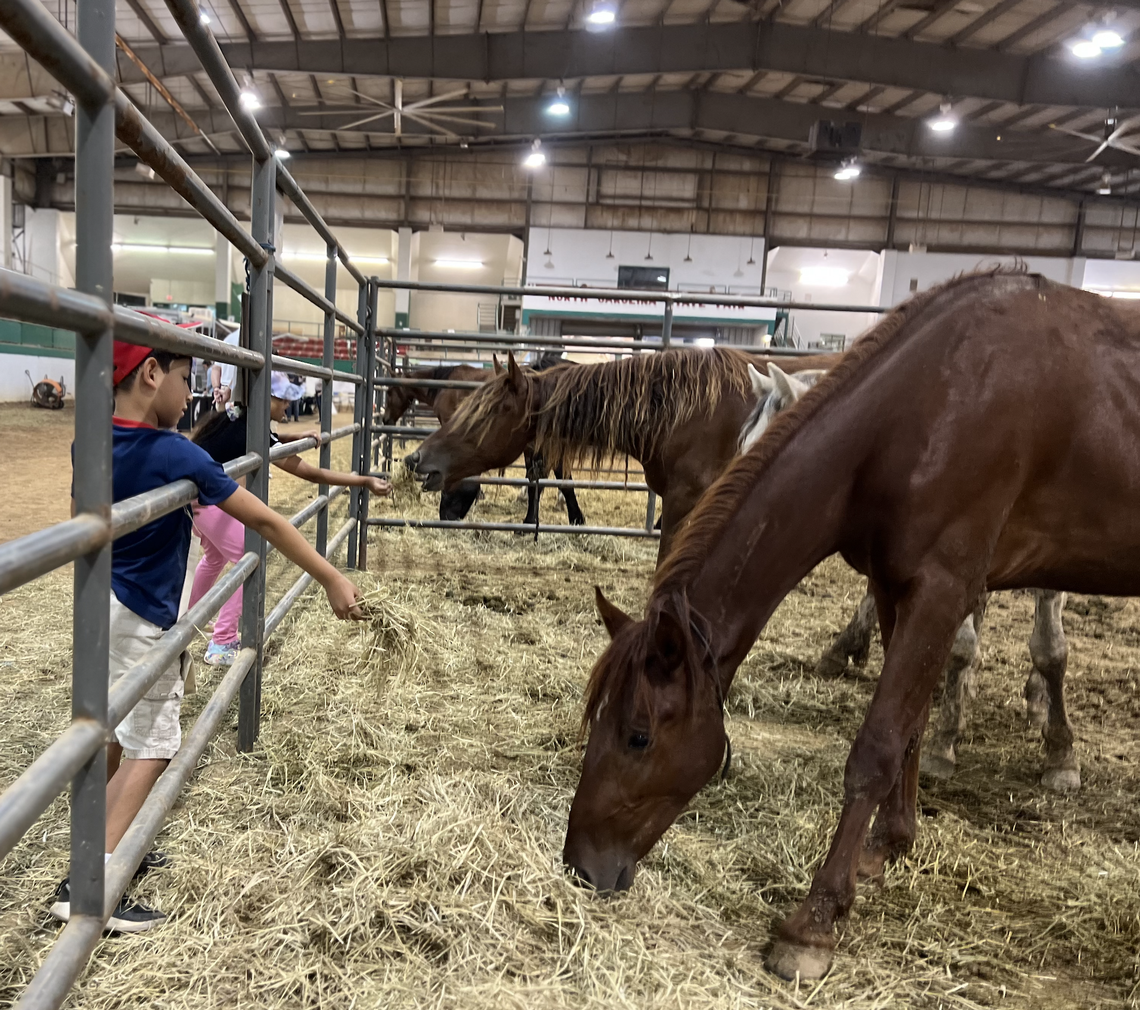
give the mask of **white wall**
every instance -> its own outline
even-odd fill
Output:
[[[619,266],[653,266],[670,268],[669,287],[674,290],[759,294],[764,250],[762,238],[758,237],[672,233],[660,233],[533,227],[529,236],[529,255],[525,275],[527,284],[569,284],[616,288]]]
[[[423,282],[498,285],[517,282],[522,243],[508,235],[425,231],[413,235],[411,277]],[[412,328],[427,331],[476,331],[478,327],[478,305],[483,304],[498,306],[498,297],[493,295],[453,294],[413,291],[410,300],[410,324]],[[449,266],[439,260],[481,265],[470,268]]]
[[[1016,257],[979,256],[974,254],[907,252],[888,250],[883,253],[882,287],[878,295],[878,304],[885,306],[895,305],[905,300],[917,291],[926,290],[959,274],[989,267],[1000,263],[1013,264]],[[1086,262],[1085,258],[1027,257],[1022,260],[1030,270],[1060,283],[1082,288],[1085,278]]]
[[[874,252],[797,247],[778,247],[769,252],[767,286],[790,292],[793,300],[823,303],[864,305],[875,304],[882,257]],[[847,345],[878,318],[876,314],[820,311],[797,309],[790,312],[796,328],[805,346],[818,344],[824,335],[842,334]],[[804,282],[800,272],[811,267],[831,268],[848,272],[846,283],[834,286]]]
[[[38,382],[46,376],[58,381],[62,376],[69,398],[72,394],[74,383],[74,360],[66,358],[0,353],[0,402],[30,402],[31,385],[25,371],[29,372],[32,380]]]
[[[1140,298],[1140,261],[1128,260],[1090,260],[1086,262],[1084,274],[1084,288],[1092,290],[1113,291],[1128,294],[1134,293]]]
[[[69,243],[73,243],[74,215],[52,209],[37,209],[28,208],[26,217],[25,244],[28,274],[38,280],[66,287],[74,287],[74,247],[70,246],[70,260],[66,255],[69,249]]]

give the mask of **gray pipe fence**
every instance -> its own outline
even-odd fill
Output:
[[[111,552],[113,540],[197,499],[197,487],[182,480],[124,501],[112,502],[112,342],[117,340],[239,366],[245,374],[249,453],[225,466],[231,476],[247,476],[250,492],[267,499],[267,462],[318,446],[313,437],[269,448],[270,367],[315,377],[322,381],[321,465],[328,466],[331,441],[353,437],[352,470],[368,474],[372,385],[376,279],[364,277],[295,181],[278,161],[253,117],[239,104],[239,88],[192,0],[168,0],[168,6],[206,70],[254,158],[251,229],[247,231],[114,83],[115,0],[78,0],[74,37],[36,0],[6,0],[0,7],[0,27],[76,98],[76,291],[0,269],[0,316],[76,332],[74,519],[0,546],[0,592],[6,592],[69,563],[74,563],[72,723],[0,796],[0,859],[6,855],[70,781],[71,917],[16,1006],[55,1009],[66,999],[138,865],[234,700],[239,697],[238,748],[251,750],[258,733],[264,644],[312,581],[304,574],[272,609],[265,601],[266,542],[248,530],[245,556],[108,691],[108,649]],[[112,304],[113,159],[116,137],[148,165],[245,257],[249,276],[243,346],[232,346]],[[229,597],[244,585],[241,651],[105,866],[106,747],[114,728]],[[277,190],[286,195],[327,243],[326,285],[323,296],[276,262],[271,231]],[[325,316],[320,365],[272,354],[271,308],[275,275],[318,306]],[[289,520],[297,527],[317,519],[316,549],[330,559],[352,538],[352,562],[366,560],[367,488],[353,488],[348,517],[333,536],[328,536],[328,509],[345,489],[321,487],[317,498]],[[357,385],[355,423],[332,431],[333,349],[337,322],[358,341],[357,370],[334,378]],[[335,305],[338,266],[346,268],[360,291],[355,318]]]

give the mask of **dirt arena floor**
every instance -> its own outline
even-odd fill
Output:
[[[87,1008],[673,1007],[876,1008],[1102,1008],[1136,1006],[1140,933],[1139,607],[1136,601],[1073,596],[1064,614],[1070,645],[1069,694],[1084,782],[1078,796],[1046,795],[1038,785],[1041,742],[1025,725],[1021,688],[1029,666],[1030,594],[999,594],[987,612],[979,690],[954,780],[923,783],[918,843],[881,888],[863,890],[841,934],[835,968],[820,984],[784,984],[762,969],[773,924],[803,896],[837,818],[844,760],[882,663],[877,648],[865,673],[834,681],[815,677],[813,663],[859,599],[863,586],[837,559],[820,566],[782,605],[738,674],[727,702],[735,758],[729,779],[707,787],[646,859],[629,894],[605,901],[570,884],[559,868],[565,820],[580,765],[578,727],[582,686],[607,637],[592,611],[595,583],[631,611],[645,601],[655,546],[632,540],[373,531],[369,574],[357,576],[379,615],[369,627],[339,624],[312,590],[275,637],[266,670],[264,730],[254,754],[237,755],[233,712],[158,840],[176,865],[146,877],[137,893],[172,915],[169,924],[147,936],[104,939],[69,1005]],[[71,574],[63,570],[0,599],[0,787],[11,781],[67,723]],[[15,999],[58,932],[46,909],[67,862],[66,800],[60,798],[0,867],[0,1007]],[[68,414],[27,416],[5,408],[0,415],[6,442],[0,528],[9,537],[66,514]],[[643,496],[584,491],[587,520],[638,525],[644,518]],[[271,484],[274,505],[289,514],[309,499],[312,488],[278,471]],[[380,513],[432,515],[436,500],[404,484]],[[520,518],[525,507],[500,487],[475,507],[484,518]],[[184,729],[204,704],[219,673],[200,665],[200,688],[184,706]],[[271,600],[293,581],[277,560],[270,572]],[[552,521],[559,515],[549,494],[543,509]]]

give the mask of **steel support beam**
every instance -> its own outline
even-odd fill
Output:
[[[318,74],[468,80],[570,79],[616,75],[771,71],[1024,104],[1131,108],[1140,103],[1140,72],[1135,65],[1112,61],[1098,68],[1078,66],[1050,54],[1021,55],[984,49],[952,48],[933,43],[778,22],[732,23],[631,27],[595,34],[575,30],[402,37],[399,46],[386,46],[381,37],[221,44],[221,51],[231,66],[245,69]],[[139,47],[138,54],[158,76],[184,75],[198,69],[193,54],[185,44]],[[124,59],[119,67],[125,82],[143,79],[137,68]]]

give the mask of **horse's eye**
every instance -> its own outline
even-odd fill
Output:
[[[633,749],[642,750],[648,747],[649,743],[649,737],[641,733],[632,733],[628,742],[629,747]]]

